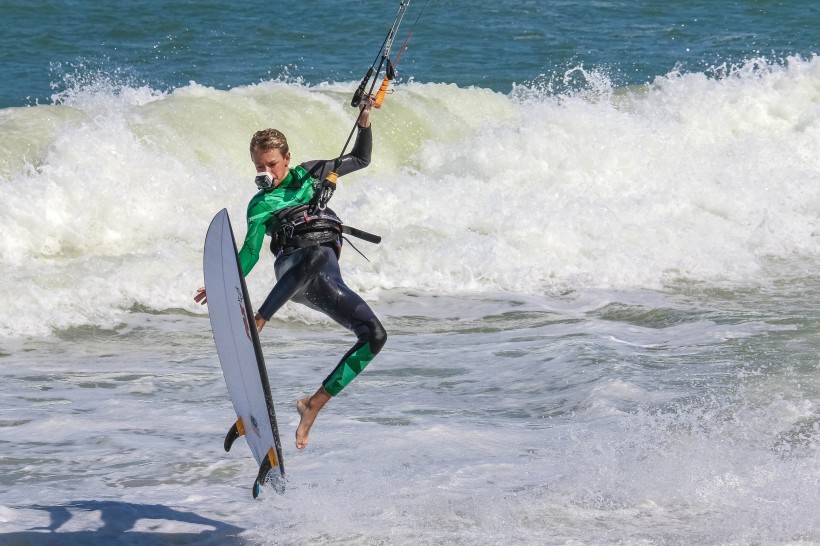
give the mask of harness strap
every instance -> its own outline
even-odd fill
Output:
[[[380,243],[382,238],[380,236],[363,231],[346,225],[341,226],[342,233],[376,244]]]
[[[308,204],[281,210],[276,213],[278,218],[283,224],[281,228],[272,234],[271,251],[277,255],[281,249],[295,249],[335,242],[339,243],[343,240],[347,241],[359,254],[369,261],[365,255],[357,248],[350,241],[345,235],[362,239],[378,245],[381,241],[380,236],[342,224],[341,220],[329,209],[317,215],[310,215]]]

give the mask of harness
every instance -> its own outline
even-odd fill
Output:
[[[271,233],[270,251],[277,256],[281,253],[289,253],[299,249],[317,245],[331,247],[339,256],[342,240],[346,240],[357,252],[367,259],[344,235],[348,235],[377,244],[381,242],[381,237],[343,224],[333,211],[326,207],[322,210],[311,211],[311,204],[304,204],[279,210],[276,215],[282,225],[277,231]]]

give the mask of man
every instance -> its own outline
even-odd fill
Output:
[[[277,282],[255,316],[257,330],[261,331],[277,310],[290,300],[303,304],[320,311],[356,334],[358,340],[344,356],[315,393],[300,400],[296,404],[301,419],[296,431],[296,448],[303,449],[308,445],[310,429],[322,407],[360,373],[383,347],[388,335],[370,307],[343,282],[338,263],[342,242],[341,222],[330,209],[317,207],[318,198],[328,184],[324,182],[333,171],[340,177],[369,165],[372,146],[372,137],[369,115],[373,100],[363,100],[357,124],[358,132],[352,151],[337,160],[309,161],[290,169],[291,154],[285,136],[275,129],[262,130],[254,134],[250,144],[251,158],[257,170],[256,182],[260,190],[249,202],[247,213],[248,230],[239,257],[243,275],[247,276],[257,262],[265,234],[271,236],[271,250],[276,255],[275,270]],[[207,301],[205,289],[200,287],[194,300],[203,304]]]

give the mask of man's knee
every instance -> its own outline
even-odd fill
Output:
[[[363,320],[359,320],[357,325],[353,329],[357,336],[359,343],[364,344],[369,344],[371,353],[375,356],[383,347],[387,339],[387,334],[381,323],[375,316]]]
[[[371,351],[374,355],[379,353],[385,344],[387,339],[387,335],[386,331],[378,319],[374,317],[367,324],[370,334],[370,340],[369,340]]]

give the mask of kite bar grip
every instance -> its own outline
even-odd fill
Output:
[[[383,81],[377,93],[374,105],[375,108],[381,108],[383,102],[389,86],[390,79],[387,75]]]

